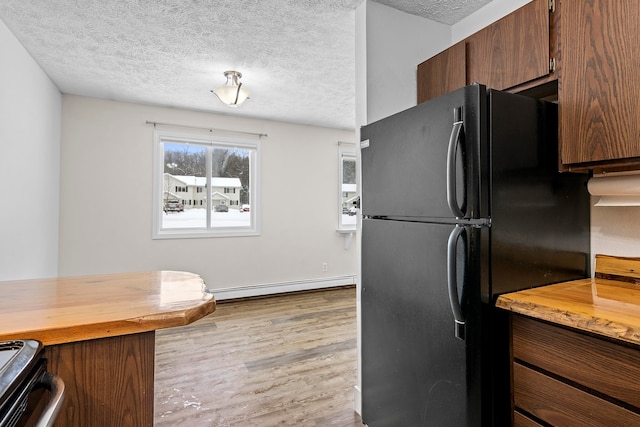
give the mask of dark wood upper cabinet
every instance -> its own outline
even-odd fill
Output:
[[[467,38],[467,69],[466,84],[477,82],[498,90],[507,89],[549,74],[550,48],[549,0],[535,0]]]
[[[640,5],[637,0],[561,0],[561,29],[559,39],[562,56],[561,74],[558,85],[559,118],[560,128],[560,158],[566,169],[590,168],[615,170],[615,167],[637,169],[640,165]]]
[[[593,170],[597,172],[640,169],[640,0],[534,0],[524,6],[418,66],[418,102],[422,102],[468,84],[476,82],[497,89],[524,93],[529,95],[557,101],[559,105],[559,169],[567,171]],[[555,65],[555,72],[550,72],[550,59]],[[555,7],[550,14],[550,4]]]
[[[472,83],[480,83],[495,89],[509,89],[546,76],[550,75],[550,42],[551,36],[549,10],[549,0],[535,0],[417,66],[418,104]]]
[[[466,83],[466,59],[465,42],[462,41],[418,65],[417,70],[418,96],[417,102],[420,103],[447,93],[459,88],[464,87]]]

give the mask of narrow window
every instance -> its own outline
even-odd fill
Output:
[[[339,156],[339,190],[338,194],[339,224],[338,228],[342,230],[356,229],[357,212],[356,205],[358,198],[358,192],[356,178],[357,175],[355,145],[346,143],[340,143]]]

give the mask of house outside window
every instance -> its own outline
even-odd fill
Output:
[[[260,152],[259,140],[223,137],[156,131],[154,137],[154,187],[153,191],[154,215],[153,238],[185,238],[259,235],[259,184],[258,179]],[[241,204],[251,205],[252,209],[246,211],[239,208]],[[184,209],[166,209],[181,203]]]

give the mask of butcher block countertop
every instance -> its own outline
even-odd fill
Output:
[[[594,278],[565,282],[502,295],[498,298],[496,306],[500,308],[531,317],[574,328],[635,344],[640,346],[640,258],[627,258],[596,255],[596,273]]]
[[[37,339],[45,345],[59,344],[152,331],[163,328],[186,325],[215,311],[215,301],[212,294],[208,293],[201,277],[193,273],[172,271],[155,271],[150,272],[114,274],[0,282],[0,340],[23,339]]]

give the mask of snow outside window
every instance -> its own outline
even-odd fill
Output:
[[[257,179],[259,171],[259,140],[251,140],[156,131],[154,141],[154,186],[153,203],[154,227],[153,238],[190,238],[259,235],[259,184]]]

